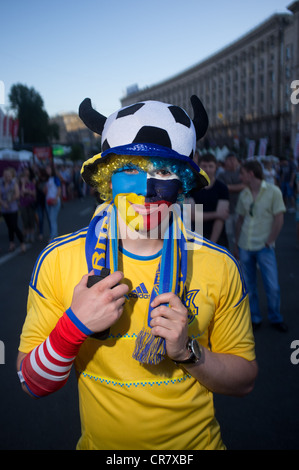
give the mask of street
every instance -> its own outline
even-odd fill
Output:
[[[259,373],[254,391],[245,398],[215,396],[216,415],[222,428],[223,439],[228,449],[237,450],[253,449],[262,450],[278,449],[282,450],[299,449],[299,364],[291,363],[292,341],[299,340],[299,309],[298,305],[299,277],[299,251],[295,246],[295,215],[287,213],[285,217],[285,223],[276,248],[281,289],[281,310],[289,329],[288,333],[280,333],[268,325],[266,314],[266,302],[264,293],[261,287],[261,303],[264,316],[263,326],[255,333],[257,359],[259,366]],[[32,400],[21,390],[15,367],[19,338],[26,313],[27,290],[32,270],[38,254],[45,246],[45,242],[38,241],[29,246],[25,255],[17,252],[7,255],[8,241],[5,223],[1,219],[0,224],[0,340],[4,348],[4,361],[0,361],[0,450],[73,450],[80,435],[80,426],[75,374],[72,370],[71,379],[64,388],[52,396],[37,400]],[[60,212],[58,225],[60,234],[69,233],[87,225],[96,203],[92,197],[65,202]]]

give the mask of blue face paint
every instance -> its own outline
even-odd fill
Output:
[[[145,196],[147,191],[147,173],[141,170],[139,170],[137,174],[127,173],[124,171],[120,171],[113,174],[111,179],[112,185],[112,195],[114,200],[116,195],[126,193],[134,193],[138,195],[142,195]]]

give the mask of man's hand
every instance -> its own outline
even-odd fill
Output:
[[[156,336],[160,336],[166,340],[166,347],[167,355],[173,360],[179,361],[187,359],[189,357],[189,353],[186,348],[188,337],[188,310],[182,303],[179,297],[172,293],[165,293],[156,297],[152,303],[153,309],[151,315],[152,319],[150,325],[152,329],[152,333]],[[169,308],[168,306],[162,304],[169,304]]]
[[[125,296],[130,288],[125,284],[119,284],[123,277],[123,273],[116,271],[108,276],[88,289],[87,285],[88,275],[83,276],[83,277],[74,290],[71,308],[73,312],[82,323],[94,333],[104,331],[112,325],[119,319],[123,312],[123,307],[125,300]],[[92,272],[88,274],[93,274],[93,270]]]

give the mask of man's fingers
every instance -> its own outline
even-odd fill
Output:
[[[154,308],[162,304],[169,304],[171,308],[175,309],[179,309],[183,307],[183,305],[179,297],[173,293],[169,292],[170,293],[164,293],[159,295],[155,298],[151,304],[152,307]]]
[[[117,300],[124,297],[128,292],[129,291],[129,287],[124,283],[117,285],[111,289],[111,293],[112,293],[114,299]]]
[[[105,278],[100,281],[93,286],[92,287],[93,289],[97,289],[101,291],[105,289],[110,289],[117,285],[123,278],[124,276],[122,272],[120,271],[115,271],[115,272],[109,275]]]

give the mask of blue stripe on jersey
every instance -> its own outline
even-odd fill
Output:
[[[83,228],[71,234],[57,238],[44,249],[40,254],[34,266],[30,282],[30,286],[37,291],[36,287],[38,278],[39,271],[44,260],[49,253],[56,248],[81,238],[86,238],[87,228]]]

